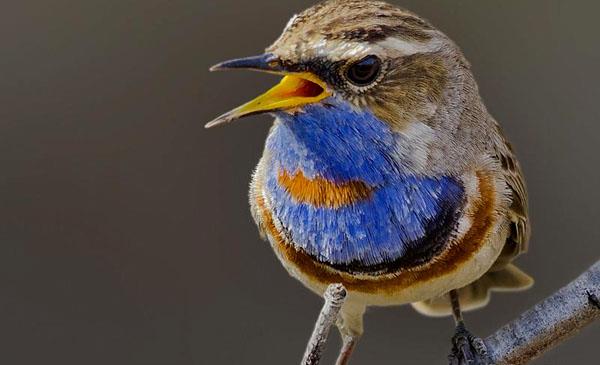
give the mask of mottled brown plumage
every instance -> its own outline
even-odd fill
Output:
[[[434,316],[452,314],[459,300],[462,310],[476,309],[487,304],[492,290],[515,291],[529,287],[533,280],[511,263],[526,250],[530,232],[526,190],[522,172],[513,150],[498,124],[485,107],[469,64],[456,44],[427,21],[408,11],[381,1],[329,0],[316,5],[292,18],[281,35],[263,56],[220,64],[215,69],[246,68],[288,75],[281,84],[254,101],[218,118],[209,125],[225,123],[249,114],[274,111],[279,113],[269,138],[285,129],[287,143],[295,147],[290,169],[282,168],[291,162],[285,145],[268,144],[254,175],[250,195],[252,212],[261,232],[270,242],[278,257],[292,275],[320,295],[330,283],[343,283],[348,290],[347,303],[342,310],[339,326],[346,340],[353,341],[362,333],[362,315],[366,306],[410,303],[421,313]],[[390,162],[393,172],[403,176],[457,181],[465,195],[432,222],[434,229],[407,229],[406,236],[420,230],[426,231],[425,237],[410,242],[403,256],[375,262],[363,251],[353,260],[334,262],[335,254],[345,257],[355,248],[350,238],[356,229],[347,227],[369,212],[375,212],[379,220],[372,223],[379,229],[391,231],[395,217],[390,207],[364,212],[358,206],[398,182],[392,178],[369,184],[369,166],[362,170],[365,175],[348,178],[343,175],[354,166],[341,166],[338,158],[328,165],[321,156],[310,157],[317,149],[320,154],[354,156],[362,166],[372,162],[369,155],[385,140],[387,152],[382,159]],[[339,112],[331,121],[319,113],[321,122],[345,124],[338,129],[316,123],[317,134],[308,134],[303,125],[294,130],[287,124],[294,124],[314,103],[322,106],[318,113]],[[349,123],[344,118],[371,121],[370,115],[384,128],[380,140],[349,139],[348,135],[355,137],[361,126]],[[438,184],[420,201],[400,201],[414,218],[427,205],[427,199],[437,202],[444,191]],[[314,241],[335,224],[346,235],[331,247]],[[284,224],[294,214],[287,208],[301,204],[314,208],[294,224]],[[324,151],[310,143],[316,138],[321,140],[319,133],[333,133],[323,140],[331,149]],[[335,213],[322,222],[327,213],[315,208],[333,208]],[[310,253],[307,248],[319,247],[322,251]],[[390,213],[389,218],[378,215],[382,210]],[[340,364],[349,358],[346,352],[340,358]],[[372,144],[372,150],[364,148],[363,142]],[[274,168],[277,177],[268,182]],[[456,293],[455,300],[450,302],[449,293]],[[395,248],[386,246],[384,255]]]
[[[400,148],[404,165],[420,173],[448,173],[459,175],[479,164],[490,163],[509,189],[510,208],[504,213],[510,228],[504,249],[493,267],[494,271],[501,270],[520,254],[526,251],[530,231],[528,217],[527,194],[521,169],[512,148],[504,136],[500,126],[488,112],[481,99],[468,62],[460,50],[448,37],[425,20],[410,11],[379,1],[343,0],[324,1],[292,18],[281,36],[267,51],[276,54],[285,62],[297,63],[323,58],[332,62],[357,59],[376,48],[384,57],[386,76],[373,86],[359,92],[340,85],[336,91],[354,102],[356,106],[369,108],[381,119],[389,122],[396,130],[406,133],[406,145]],[[390,39],[407,41],[392,48],[385,42]],[[424,133],[413,133],[416,122],[423,123]],[[369,51],[358,51],[366,44]]]

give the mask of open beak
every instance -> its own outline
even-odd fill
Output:
[[[210,70],[215,71],[241,69],[257,71],[276,74],[284,76],[280,83],[253,100],[220,116],[207,124],[206,128],[228,123],[246,116],[276,111],[289,110],[305,105],[318,102],[332,95],[328,90],[326,83],[310,72],[293,72],[285,70],[280,64],[275,56],[268,54],[228,61],[213,66]]]

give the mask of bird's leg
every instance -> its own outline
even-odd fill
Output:
[[[348,301],[342,308],[336,324],[337,324],[339,330],[343,341],[341,349],[335,365],[346,365],[348,364],[353,351],[357,343],[363,332],[363,317],[365,310],[365,306],[354,304]]]
[[[347,365],[349,361],[353,351],[360,336],[352,336],[342,335],[343,344],[335,365]]]
[[[474,336],[466,329],[460,307],[458,291],[453,290],[449,293],[452,306],[453,314],[456,326],[456,332],[452,339],[452,351],[449,357],[449,365],[488,365],[489,361],[486,348],[484,342],[480,339]]]

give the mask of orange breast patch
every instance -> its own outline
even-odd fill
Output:
[[[337,208],[370,198],[373,189],[361,181],[353,181],[337,184],[323,178],[307,179],[301,171],[296,172],[294,175],[290,175],[286,170],[281,170],[278,176],[278,182],[290,195],[297,202],[310,204],[317,207]]]

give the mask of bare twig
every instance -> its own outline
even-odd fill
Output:
[[[328,337],[329,331],[332,326],[336,321],[340,310],[346,298],[346,291],[342,284],[332,284],[327,289],[324,296],[325,302],[315,325],[313,332],[309,341],[301,365],[315,365],[319,363],[320,359]]]
[[[498,330],[484,341],[491,360],[495,365],[520,365],[528,363],[575,334],[585,326],[600,318],[600,260],[577,279],[521,315],[517,319]],[[302,365],[318,365],[331,327],[335,322],[346,297],[346,289],[340,284],[331,284],[325,294],[325,303],[316,324],[302,361]]]
[[[585,326],[600,318],[600,304],[598,300],[600,296],[600,260],[587,271],[574,281],[521,315],[516,319],[499,330],[485,340],[487,348],[493,362],[499,365],[507,364],[514,365],[526,364],[565,340],[574,335]]]

